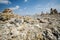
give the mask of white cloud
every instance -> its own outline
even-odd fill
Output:
[[[26,2],[29,0],[24,0]]]
[[[3,4],[10,4],[12,3],[8,0],[0,0],[0,3]]]
[[[18,5],[16,6],[8,9],[10,9],[15,10],[20,8]]]

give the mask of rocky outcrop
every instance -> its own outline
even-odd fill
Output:
[[[2,12],[5,13],[12,13],[12,10],[10,9],[6,9]]]
[[[0,40],[60,40],[60,17],[59,19],[60,15],[59,16],[55,15],[48,15],[50,14],[46,15],[42,15],[40,16],[39,14],[38,18],[36,15],[36,17],[26,16],[19,16],[15,14],[12,13],[11,15],[8,11],[8,13],[1,13],[0,18]]]
[[[0,14],[0,21],[7,21],[11,19],[12,18],[19,18],[17,17],[22,18],[21,16],[14,14],[13,13],[11,9],[6,9],[1,13]]]

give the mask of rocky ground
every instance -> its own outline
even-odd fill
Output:
[[[60,14],[44,14],[33,16],[21,16],[14,14],[8,9],[4,10],[1,14],[0,12],[0,40],[60,40]],[[7,12],[7,10],[8,10],[8,11]]]

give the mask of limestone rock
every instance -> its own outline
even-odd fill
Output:
[[[6,9],[2,12],[5,13],[12,13],[12,10],[10,9]]]
[[[50,15],[50,14],[48,14],[46,15],[46,14],[43,14],[35,17],[31,17],[31,16],[20,16],[15,14],[11,14],[9,13],[10,11],[7,12],[7,10],[9,10],[8,8],[6,11],[3,12],[3,13],[1,13],[1,15],[0,15],[0,40],[60,40],[60,15],[58,16],[57,15]],[[7,13],[6,13],[7,12]]]

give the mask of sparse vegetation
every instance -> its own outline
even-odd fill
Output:
[[[50,14],[58,14],[58,11],[55,9],[51,8],[50,10]]]

